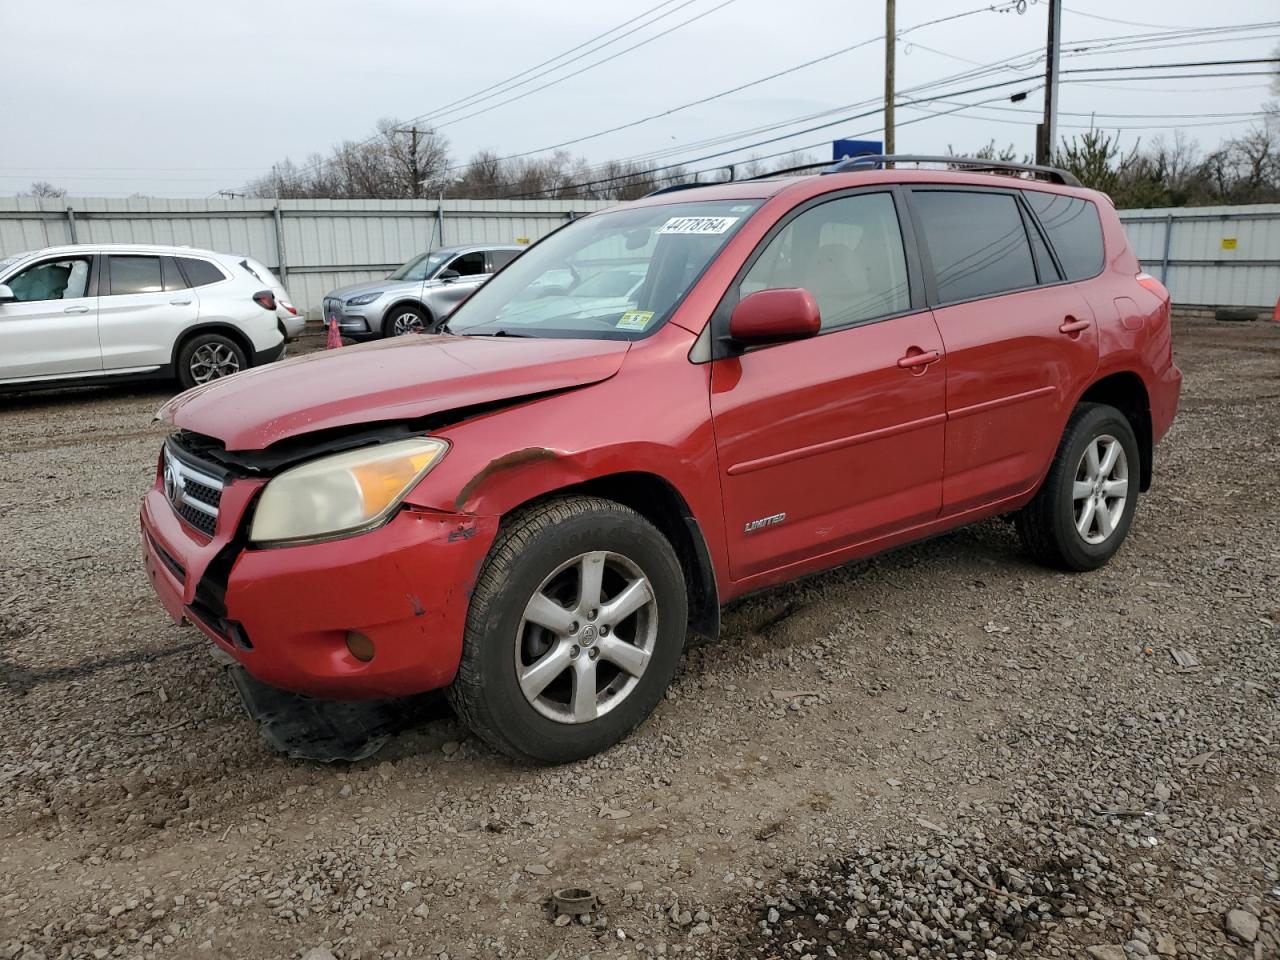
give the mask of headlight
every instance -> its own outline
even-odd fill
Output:
[[[257,503],[249,538],[257,544],[302,541],[348,535],[371,529],[387,519],[418,480],[445,454],[449,444],[435,438],[413,438],[328,456],[285,471],[269,482]]]
[[[378,291],[357,296],[345,301],[346,305],[350,306],[367,305],[382,296],[382,292]]]

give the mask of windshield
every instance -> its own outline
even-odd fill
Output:
[[[608,339],[640,339],[663,324],[721,249],[760,205],[759,199],[679,203],[619,209],[575,221],[528,250],[467,299],[449,319],[448,329],[455,334]]]
[[[391,274],[387,278],[391,280],[423,281],[448,259],[448,254],[438,251],[431,253],[424,253],[408,261]]]

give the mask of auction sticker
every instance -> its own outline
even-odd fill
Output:
[[[718,235],[723,234],[735,223],[741,218],[737,217],[676,217],[668,220],[659,230],[659,234],[666,235]]]
[[[616,329],[642,331],[647,328],[654,315],[654,311],[630,310],[623,314],[616,324]]]

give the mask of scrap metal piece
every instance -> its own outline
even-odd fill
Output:
[[[397,733],[426,718],[440,699],[429,694],[394,700],[346,701],[320,700],[272,687],[257,680],[238,665],[228,670],[248,715],[257,723],[262,737],[274,748],[292,758],[325,762],[362,760],[377,752]]]
[[[563,888],[552,892],[552,904],[556,915],[575,917],[591,913],[597,908],[597,897],[589,889],[581,888]]]

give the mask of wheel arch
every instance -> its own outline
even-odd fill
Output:
[[[412,307],[423,313],[428,325],[435,323],[435,315],[431,308],[420,299],[410,296],[404,296],[395,301],[383,311],[379,325],[379,332],[384,337],[388,335],[386,328],[389,319],[395,311],[406,306]]]
[[[541,493],[511,507],[503,514],[504,518],[537,503],[571,495],[591,495],[614,501],[634,510],[652,523],[672,545],[680,562],[686,585],[690,629],[702,638],[713,639],[718,635],[720,624],[720,608],[718,586],[709,548],[700,524],[677,489],[666,479],[654,473],[633,471],[603,475]]]
[[[203,334],[216,333],[225,335],[239,346],[245,355],[247,368],[252,365],[256,351],[249,337],[242,331],[232,324],[221,322],[206,322],[196,324],[184,330],[175,341],[171,356],[170,369],[177,372],[179,355],[187,343],[194,338]]]
[[[1119,410],[1129,422],[1138,441],[1140,456],[1140,490],[1144,492],[1150,488],[1153,475],[1153,435],[1149,393],[1141,376],[1135,372],[1126,370],[1111,373],[1091,383],[1077,401],[1106,404]]]

